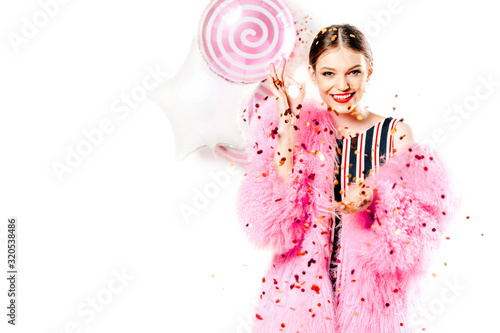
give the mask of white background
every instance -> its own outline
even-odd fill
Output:
[[[3,1],[0,6],[0,188],[0,264],[0,332],[248,332],[260,282],[272,254],[252,248],[235,217],[235,195],[245,169],[231,175],[228,171],[229,163],[203,147],[180,161],[176,161],[174,136],[164,109],[145,99],[123,121],[111,111],[113,102],[142,82],[148,66],[174,75],[186,58],[202,12],[209,2],[205,0],[168,1],[148,0],[70,1],[60,7],[58,13],[16,52],[8,38],[9,33],[20,34],[24,22],[42,9],[38,1]],[[293,1],[287,3],[311,16],[316,27],[348,22],[364,30],[378,25],[380,31],[368,35],[375,58],[375,72],[365,97],[372,111],[385,116],[402,117],[411,125],[418,141],[426,140],[441,129],[446,138],[436,146],[451,169],[458,189],[464,201],[439,251],[425,284],[420,311],[426,311],[425,332],[498,332],[497,320],[500,295],[497,285],[500,219],[498,215],[497,147],[500,105],[499,24],[498,13],[491,1],[433,1],[427,0],[327,1],[311,0],[301,3]],[[18,326],[7,325],[6,228],[8,216],[18,216]],[[103,118],[112,119],[115,126],[81,163],[59,181],[52,167],[53,161],[64,162],[67,146],[74,147],[85,138],[82,131],[95,129]],[[197,192],[214,183],[211,173],[230,175],[228,184],[221,184],[219,193],[189,221],[180,214],[181,205],[192,206]],[[475,101],[479,102],[464,114],[449,113],[455,120],[445,119],[448,109]],[[496,82],[488,96],[478,100],[475,91],[489,92],[480,79]],[[399,10],[383,21],[380,13],[391,8],[393,2]],[[122,284],[113,279],[123,272],[131,278]],[[92,310],[91,299],[97,299],[98,310]]]

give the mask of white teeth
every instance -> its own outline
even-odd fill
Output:
[[[332,95],[337,99],[346,99],[350,98],[353,94],[352,93],[348,95],[341,95],[343,96],[336,95]]]

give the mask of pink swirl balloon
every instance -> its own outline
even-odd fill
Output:
[[[295,46],[296,34],[293,17],[289,10],[281,0],[215,0],[204,11],[199,27],[199,46],[202,54],[212,71],[230,81],[241,83],[254,83],[266,79],[270,63],[278,63],[280,57],[289,58]]]

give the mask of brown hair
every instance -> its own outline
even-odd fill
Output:
[[[339,25],[333,25],[323,28],[316,36],[311,45],[309,53],[309,63],[315,71],[318,60],[325,51],[343,46],[348,48],[355,52],[358,52],[364,55],[366,61],[368,66],[373,59],[371,48],[365,36],[359,29],[352,25],[348,24],[343,24]]]

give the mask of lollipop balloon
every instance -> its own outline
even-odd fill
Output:
[[[281,57],[289,58],[295,47],[296,33],[293,15],[281,0],[214,0],[204,11],[199,27],[199,35],[200,49],[205,60],[212,71],[230,81],[238,83],[255,83],[266,79],[270,63],[278,63]]]

